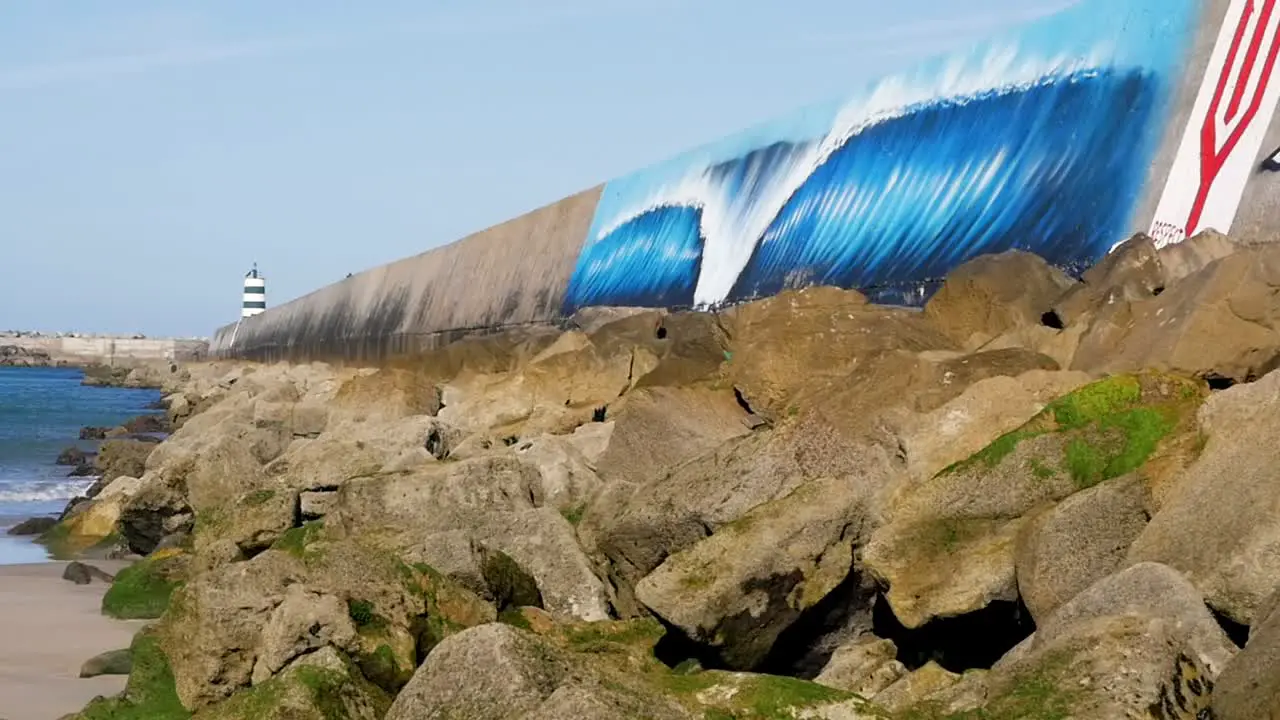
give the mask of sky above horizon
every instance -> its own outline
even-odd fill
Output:
[[[238,317],[242,277],[255,261],[267,279],[270,305],[280,304],[356,272],[427,250],[796,107],[838,96],[882,74],[1072,4],[1072,0],[672,0],[394,0],[356,4],[336,0],[202,1],[17,0],[0,5],[0,329],[204,336]]]

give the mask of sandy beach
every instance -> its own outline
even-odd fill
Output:
[[[66,562],[49,562],[36,564],[0,566],[0,718],[7,720],[52,720],[81,709],[93,696],[118,694],[124,688],[125,677],[114,675],[81,680],[78,675],[82,662],[102,652],[126,647],[143,623],[115,621],[100,614],[100,601],[108,585],[98,582],[80,587],[61,578]],[[113,574],[125,565],[119,562],[93,562],[95,566]]]

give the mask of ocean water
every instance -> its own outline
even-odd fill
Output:
[[[114,426],[136,416],[150,412],[146,407],[160,398],[159,391],[89,387],[81,386],[82,374],[76,369],[0,368],[0,564],[41,561],[46,557],[42,549],[26,539],[9,537],[3,531],[30,517],[60,514],[68,500],[84,491],[93,482],[93,478],[68,478],[69,467],[55,465],[55,460],[61,451],[73,444],[90,451],[96,443],[77,440],[83,426]]]

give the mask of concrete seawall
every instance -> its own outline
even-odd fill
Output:
[[[413,353],[444,343],[461,334],[484,329],[553,321],[558,316],[566,287],[601,190],[594,188],[447,246],[361,273],[256,316],[218,330],[211,344],[216,353],[262,360],[303,359],[374,361],[392,355]]]
[[[209,359],[209,341],[190,339],[138,338],[101,336],[73,337],[14,335],[0,335],[0,346],[16,346],[26,350],[46,353],[54,363],[77,365],[101,364],[125,366],[155,363],[167,361],[190,362]]]
[[[1068,269],[1089,265],[1134,232],[1148,232],[1165,245],[1209,227],[1248,239],[1270,239],[1280,222],[1275,200],[1280,176],[1259,166],[1280,144],[1280,127],[1274,120],[1280,82],[1271,72],[1280,53],[1280,8],[1263,24],[1243,0],[1085,0],[1068,10],[957,53],[913,66],[835,102],[810,107],[570,197],[450,245],[365,272],[217,331],[210,346],[214,355],[265,360],[335,360],[367,363],[423,350],[469,333],[559,320],[585,306],[705,307],[737,302],[812,283],[859,288],[875,297],[900,298],[977,254],[1027,248]]]

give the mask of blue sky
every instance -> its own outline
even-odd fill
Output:
[[[374,3],[309,0],[171,2],[90,0],[17,0],[0,4],[0,328],[203,335],[238,316],[240,278],[255,260],[268,278],[269,301],[278,304],[363,269],[417,253],[802,105],[841,95],[883,73],[1072,4],[1072,0],[546,0],[384,0]]]

